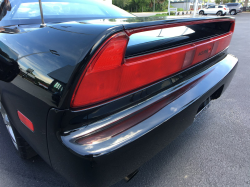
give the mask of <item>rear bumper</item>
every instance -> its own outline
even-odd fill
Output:
[[[140,123],[115,137],[101,143],[90,146],[84,146],[73,143],[71,139],[83,134],[87,131],[91,131],[91,128],[78,129],[64,136],[59,136],[58,131],[59,124],[55,125],[60,117],[53,117],[61,111],[51,110],[48,119],[48,143],[51,161],[53,168],[65,177],[76,186],[107,186],[113,184],[134,171],[160,151],[172,141],[190,125],[191,125],[198,110],[201,104],[219,90],[224,91],[229,84],[235,72],[238,61],[238,59],[231,55],[227,55],[224,59],[199,74],[172,88],[167,90],[140,104],[116,114],[101,122],[92,126],[99,125],[110,120],[116,120],[120,117],[130,112],[134,113],[140,109],[140,107],[151,106],[153,103],[160,102],[172,95],[180,94],[174,100]]]

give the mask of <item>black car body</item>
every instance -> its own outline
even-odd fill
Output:
[[[44,15],[46,26],[40,26],[41,18],[35,16],[28,19],[12,19],[15,14],[9,11],[0,23],[1,27],[0,40],[0,71],[1,111],[14,143],[23,158],[30,158],[37,153],[54,169],[69,180],[74,186],[107,186],[113,184],[132,173],[166,146],[190,125],[197,114],[205,108],[210,101],[219,98],[229,84],[236,70],[238,58],[226,53],[234,30],[234,19],[228,17],[218,18],[202,17],[173,19],[169,18],[140,18],[125,14],[92,16],[74,17]],[[18,1],[10,7],[16,11],[24,3],[31,2],[37,6],[36,1]],[[84,1],[88,5],[100,7],[95,1]],[[67,3],[67,1],[53,1],[57,3]],[[60,10],[60,6],[55,5],[55,10]],[[74,0],[75,3],[83,3],[78,0]],[[19,146],[24,145],[25,151]],[[49,1],[44,1],[45,6]]]

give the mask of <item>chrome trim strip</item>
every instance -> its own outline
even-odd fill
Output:
[[[191,81],[184,81],[184,82],[169,89],[164,91],[157,95],[144,101],[143,102],[126,109],[113,115],[106,118],[102,120],[78,129],[77,131],[68,131],[64,133],[66,134],[70,133],[72,136],[72,138],[76,138],[80,136],[83,136],[97,130],[117,121],[131,114],[148,106],[154,103],[170,94],[177,89],[178,89],[184,86],[190,82]],[[79,132],[79,131],[81,131],[80,135]]]

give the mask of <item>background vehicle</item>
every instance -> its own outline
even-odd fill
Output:
[[[205,3],[202,7],[202,8],[206,8],[210,6],[216,6],[216,4],[214,3]]]
[[[199,12],[200,15],[213,14],[214,14],[218,16],[223,16],[229,13],[229,10],[227,6],[225,5],[212,5],[206,8],[200,9]]]
[[[241,7],[242,9],[242,5],[239,3],[228,3],[226,4],[229,9],[229,13],[232,15],[236,15],[237,13],[241,13],[242,12]]]
[[[43,4],[44,16],[47,25],[41,25],[38,1],[25,1],[12,1],[10,7],[9,2],[3,1],[2,7],[8,7],[8,11],[4,13],[0,24],[2,28],[0,35],[0,75],[1,113],[14,145],[19,154],[23,158],[30,158],[37,153],[52,167],[76,186],[109,186],[125,177],[128,181],[136,174],[139,167],[160,151],[189,126],[197,115],[213,100],[218,99],[228,86],[236,70],[238,59],[227,52],[233,34],[235,22],[233,18],[213,18],[205,17],[173,19],[151,17],[145,18],[138,18],[112,6],[106,5],[96,1],[64,0],[45,1]],[[29,72],[26,76],[22,77],[25,72]]]

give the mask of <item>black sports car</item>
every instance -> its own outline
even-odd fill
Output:
[[[154,17],[136,17],[114,6],[97,1],[81,0],[45,0],[41,3],[36,0],[2,0],[1,4],[0,17],[0,74],[1,112],[5,123],[17,151],[22,158],[28,159],[38,154],[54,169],[69,180],[74,186],[106,186],[111,185],[123,178],[130,180],[136,173],[138,168],[166,146],[190,125],[197,114],[207,107],[211,100],[218,99],[228,86],[236,70],[238,59],[227,52],[234,31],[235,19],[228,17],[192,17],[188,18]]]

